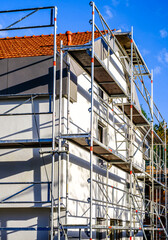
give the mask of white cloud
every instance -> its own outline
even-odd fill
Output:
[[[160,66],[156,66],[154,69],[154,74],[160,74],[161,70],[161,67]]]
[[[163,48],[160,52],[157,58],[158,58],[158,61],[163,64],[166,63],[167,65],[168,61],[168,52],[166,48]]]
[[[0,37],[7,37],[7,31],[0,31]],[[0,25],[0,29],[3,29],[3,27],[1,23]]]
[[[142,49],[141,51],[143,56],[145,56],[149,54],[150,52],[150,51],[146,49]]]
[[[113,13],[112,15],[111,8],[107,5],[103,7],[105,8],[106,19],[110,19],[113,18]]]
[[[120,0],[112,0],[112,5],[115,7],[120,4]]]
[[[168,32],[164,29],[162,29],[161,28],[160,33],[161,38],[166,38],[168,36]]]

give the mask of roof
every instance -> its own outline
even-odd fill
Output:
[[[0,38],[0,59],[8,58],[27,57],[40,56],[44,56],[53,55],[53,43],[54,35],[52,34],[50,35],[29,36],[19,37],[12,37]],[[70,42],[71,44],[72,45],[82,45],[87,43],[91,40],[92,32],[87,31],[85,32],[80,32],[72,33],[68,31],[64,34],[57,34],[57,46],[59,50],[60,41],[63,40],[63,45],[69,45]],[[100,33],[97,31],[95,31],[95,39],[99,37],[100,37]]]

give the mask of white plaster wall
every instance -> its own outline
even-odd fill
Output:
[[[40,225],[42,227],[49,226],[49,219],[50,213],[49,209],[34,209],[14,208],[12,209],[1,209],[1,216],[0,223],[1,227],[11,227],[16,228],[21,227],[19,228],[28,227],[35,227],[35,228]],[[15,240],[13,239],[21,240],[25,239],[23,240],[38,239],[43,240],[47,240],[49,235],[47,231],[31,231],[15,230],[11,230],[9,231],[0,231],[0,239],[3,240]]]
[[[7,150],[0,150],[1,161],[0,163],[2,168],[1,181],[26,181],[48,181],[51,177],[51,156],[44,155],[44,160],[39,156],[39,149],[9,149]],[[89,183],[86,183],[90,173],[89,168],[89,153],[82,149],[70,143],[69,185],[69,212],[71,216],[67,222],[71,224],[87,224],[89,215],[89,205],[87,201],[89,196]],[[39,133],[40,138],[51,138],[52,128],[52,115],[41,114],[41,115],[35,117],[31,115],[27,116],[15,116],[1,117],[0,122],[1,140],[29,139],[38,138],[38,133],[36,128],[36,124],[40,128]],[[70,103],[70,133],[80,133],[89,132],[90,120],[90,114],[88,110],[90,107],[90,94],[88,91],[90,87],[90,78],[85,74],[81,74],[78,78],[78,91],[76,103]],[[32,201],[36,200],[47,201],[48,191],[46,185],[35,188],[31,188],[23,193],[16,196],[11,200],[20,201],[24,201],[28,199]],[[114,166],[113,165],[109,171],[109,185],[128,191],[126,184],[129,178],[128,174]],[[32,113],[33,110],[31,101],[16,109],[13,108],[22,102],[21,98],[19,100],[8,100],[3,102],[1,110],[3,112],[13,109],[10,113]],[[102,118],[107,119],[107,113],[106,109],[103,105],[96,102],[99,98],[96,98],[94,111],[101,114],[101,118],[94,113],[94,137],[98,136],[97,126],[98,120],[103,122],[106,125]],[[121,205],[128,206],[128,196],[119,191],[109,188],[109,200],[114,203],[120,203]],[[11,187],[0,185],[1,191],[1,201],[5,198],[23,189],[26,185],[15,185]],[[63,197],[62,204],[65,205],[66,185],[66,160],[64,156],[61,165],[61,185],[62,183],[61,196]],[[108,139],[110,140],[104,143],[116,150],[116,140],[121,141],[123,140],[120,134],[115,134],[113,127],[108,126]],[[97,165],[98,158],[94,156],[94,169],[93,178],[101,181],[106,182],[106,171]],[[45,112],[49,112],[50,106],[48,99],[34,99],[34,107],[35,111]],[[109,208],[109,214],[110,218],[116,218],[117,216],[124,221],[130,220],[128,211],[114,210],[113,208]],[[98,198],[99,200],[106,201],[104,194],[105,189],[101,190],[100,187],[94,184],[93,191],[93,198]],[[100,204],[93,207],[94,222],[96,222],[96,217],[105,217],[105,212],[104,207]],[[35,204],[12,204],[8,205],[3,204],[2,206],[8,208],[19,207],[40,207],[49,206],[49,204]],[[24,226],[36,224],[37,218],[33,215],[35,211],[31,208],[30,213],[33,217],[29,217],[29,221],[23,221]],[[65,98],[63,101],[63,112],[65,118],[63,122],[63,132],[66,132],[66,108],[67,102]],[[142,155],[139,151],[134,159],[139,164],[143,166]],[[57,162],[55,165],[55,196],[57,196]],[[21,233],[14,233],[6,239],[20,239]],[[36,234],[31,232],[26,235],[30,239],[36,239]],[[109,121],[112,126],[113,123],[113,111],[109,116]],[[116,77],[126,90],[126,87],[119,76]],[[56,118],[58,118],[58,99],[56,105]],[[126,157],[126,151],[119,151],[122,155]],[[123,143],[122,148],[126,150],[126,143]],[[40,218],[45,221],[46,217],[45,214]],[[121,121],[115,115],[116,121]],[[94,90],[98,92],[96,84]],[[4,217],[9,218],[10,213]],[[9,221],[9,225],[14,223]],[[106,94],[104,99],[107,100]],[[119,112],[118,108],[114,109]],[[142,140],[138,137],[138,141]],[[18,220],[18,225],[21,223]],[[57,126],[58,121],[55,122]],[[56,134],[58,130],[56,127]]]

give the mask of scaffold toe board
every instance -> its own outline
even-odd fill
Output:
[[[106,66],[95,54],[94,59],[94,78],[97,83],[101,85],[101,87],[111,96],[115,95],[114,96],[118,95],[124,96],[127,94],[126,93],[121,85],[117,80],[115,76],[113,75],[111,71],[108,70]],[[90,75],[91,75],[91,54],[90,50],[86,49],[73,49],[68,51],[69,53],[80,66]]]
[[[12,140],[1,140],[0,143],[0,149],[4,149],[17,148],[34,148],[47,147],[51,147],[52,145],[52,139],[50,138],[47,138],[43,139],[28,139]]]
[[[133,109],[133,123],[136,125],[140,125],[138,124],[145,125],[150,125],[149,121],[148,121],[142,113],[140,109],[139,111],[138,109],[135,105],[135,104],[130,105],[132,104],[130,103],[125,103],[121,104],[117,104],[117,105],[122,111],[123,106],[124,108],[124,112],[127,116],[129,119],[131,114],[130,115],[131,106]]]
[[[93,138],[93,153],[102,159],[113,164],[114,165],[126,172],[130,172],[130,164],[125,157],[110,147],[107,146],[102,143],[95,138]],[[90,147],[89,143],[90,135],[88,134],[73,134],[71,135],[62,135],[62,138],[67,139],[83,148],[88,151],[90,151]],[[143,171],[137,166],[133,165],[133,171],[136,173],[140,173]]]

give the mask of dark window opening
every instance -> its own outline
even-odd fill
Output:
[[[99,97],[101,97],[103,99],[104,94],[102,90],[99,88]]]
[[[117,230],[113,229],[110,234],[110,240],[118,240],[122,239],[122,230],[118,229]],[[110,219],[110,226],[122,226],[122,220],[112,219]]]
[[[96,239],[99,240],[105,240],[106,238],[106,233],[107,233],[105,229],[98,229],[96,233]],[[103,218],[97,218],[97,225],[105,225],[106,220]]]
[[[98,139],[102,144],[103,142],[103,128],[99,123],[98,128]]]

